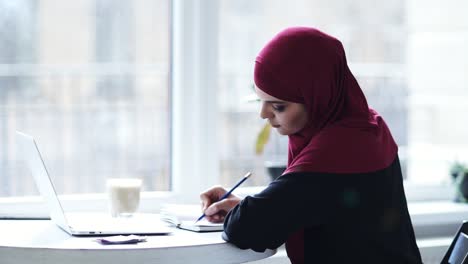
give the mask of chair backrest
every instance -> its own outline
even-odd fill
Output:
[[[459,229],[456,234],[443,259],[442,258],[441,264],[468,264],[468,221],[464,221]]]

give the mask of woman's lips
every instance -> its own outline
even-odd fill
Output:
[[[271,124],[271,126],[275,128],[279,128],[281,126],[279,125],[275,125]]]

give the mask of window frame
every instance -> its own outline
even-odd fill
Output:
[[[217,110],[217,87],[218,65],[217,66],[219,5],[218,1],[200,0],[194,1],[172,0],[171,30],[172,34],[171,63],[171,157],[171,192],[146,192],[142,194],[141,208],[142,212],[157,212],[162,204],[174,202],[181,203],[198,203],[200,192],[218,183],[219,166],[218,148],[216,140],[217,136],[217,122],[219,114]],[[12,197],[0,198],[0,218],[47,218],[48,212],[40,196],[30,196],[28,197]],[[98,194],[64,195],[60,196],[65,211],[106,211],[106,196],[103,192]],[[423,186],[405,182],[407,201],[420,201],[451,200],[453,196],[453,186]],[[253,187],[239,188],[237,192],[242,195],[253,194],[265,187]]]

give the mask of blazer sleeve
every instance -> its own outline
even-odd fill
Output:
[[[330,206],[328,196],[327,187],[322,184],[313,184],[312,178],[316,179],[320,177],[311,177],[305,173],[292,173],[281,176],[273,182],[263,191],[255,195],[246,197],[235,207],[230,211],[225,220],[224,227],[223,239],[234,244],[242,249],[252,249],[258,252],[262,252],[266,249],[273,249],[278,247],[286,241],[290,234],[304,227],[309,227],[320,224],[328,218],[330,214]]]

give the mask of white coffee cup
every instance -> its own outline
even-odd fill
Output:
[[[107,189],[109,197],[109,206],[110,214],[114,217],[130,217],[136,212],[137,212],[140,200],[140,196],[142,181],[141,179],[133,178],[111,178],[107,180]]]

